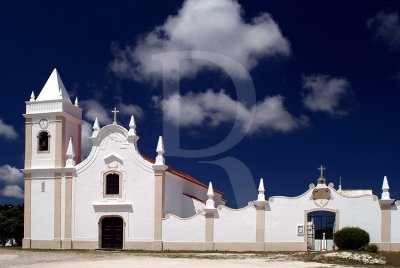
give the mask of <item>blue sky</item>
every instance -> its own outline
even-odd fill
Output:
[[[53,68],[57,68],[71,97],[78,97],[84,110],[85,130],[88,135],[95,116],[99,116],[101,126],[110,122],[114,105],[120,109],[119,121],[128,128],[130,113],[136,117],[140,153],[154,157],[158,135],[164,135],[168,165],[188,173],[205,183],[212,180],[214,187],[224,192],[230,206],[242,206],[257,196],[256,186],[260,177],[264,178],[267,196],[278,195],[294,196],[303,193],[318,177],[318,166],[322,164],[327,167],[325,174],[328,182],[338,183],[341,175],[344,189],[371,189],[380,196],[383,176],[388,176],[392,197],[400,199],[399,161],[400,143],[400,109],[398,103],[400,95],[400,4],[396,1],[364,1],[360,2],[330,1],[161,1],[67,1],[55,4],[51,1],[30,2],[12,1],[1,2],[0,15],[1,52],[0,71],[3,103],[0,107],[0,202],[20,203],[22,192],[22,177],[18,169],[23,168],[24,140],[24,121],[22,115],[32,90],[38,95]],[[229,132],[234,141],[229,147],[225,142]],[[183,57],[178,70],[175,64],[179,54]],[[209,148],[222,142],[220,150],[214,151]]]

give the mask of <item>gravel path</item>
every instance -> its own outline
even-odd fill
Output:
[[[290,255],[280,254],[273,254],[265,256],[261,256],[254,254],[246,254],[236,253],[232,254],[216,253],[148,253],[122,252],[82,251],[48,251],[8,249],[0,249],[0,267],[49,268],[92,268],[133,267],[137,268],[154,267],[161,268],[184,267],[197,268],[201,267],[238,268],[263,267],[288,267],[292,268],[313,267],[346,267],[336,265],[297,261],[292,259]]]

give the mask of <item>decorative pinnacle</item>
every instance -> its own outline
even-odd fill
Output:
[[[134,118],[134,117],[132,114],[129,125],[129,129],[128,136],[132,137],[136,137],[137,136],[136,131],[136,124]]]
[[[257,201],[266,201],[265,198],[265,190],[263,181],[263,177],[262,179],[261,177],[258,190],[258,197]]]
[[[389,200],[391,199],[390,196],[389,190],[390,188],[388,183],[387,176],[384,176],[382,188],[382,192],[381,199],[384,200]]]
[[[62,99],[63,95],[62,88],[59,88],[59,95]]]
[[[71,167],[75,166],[75,162],[74,160],[75,154],[74,149],[72,141],[72,137],[70,137],[66,154],[67,158],[66,163],[66,167]]]
[[[159,136],[158,142],[157,146],[156,151],[158,154],[159,155],[163,155],[165,151],[164,150],[164,145],[162,136]]]
[[[116,107],[113,108],[115,109],[111,111],[114,115],[114,119],[113,124],[115,124],[116,126],[117,122],[117,113],[119,113],[119,110],[116,109]]]
[[[30,102],[35,101],[35,95],[33,90],[30,97],[30,101],[32,101]]]
[[[75,100],[74,105],[77,107],[79,107],[78,97],[76,97]]]
[[[214,195],[213,186],[212,187],[212,182],[210,182],[209,185],[207,193],[208,199],[206,202],[205,210],[206,209],[215,209],[215,203],[213,199]]]
[[[130,129],[135,129],[136,127],[136,125],[135,120],[133,115],[132,114],[129,125]]]
[[[159,136],[158,142],[157,146],[156,151],[158,155],[157,155],[155,164],[158,165],[165,165],[165,159],[163,155],[165,151],[164,152],[164,147],[163,140],[162,136]]]
[[[93,125],[93,131],[98,131],[100,128],[97,116],[95,119],[95,121]]]

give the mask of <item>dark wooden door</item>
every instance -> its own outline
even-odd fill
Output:
[[[115,249],[122,249],[123,247],[123,222],[122,218],[118,217],[107,217],[109,218],[104,218],[102,221],[102,248]]]

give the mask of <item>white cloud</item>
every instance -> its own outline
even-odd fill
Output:
[[[143,111],[141,107],[137,105],[131,104],[119,103],[118,108],[121,114],[131,116],[129,115],[134,115],[136,119],[137,118],[142,118],[143,116]]]
[[[375,38],[384,41],[388,45],[393,48],[397,49],[400,45],[400,22],[398,13],[387,9],[388,10],[383,10],[379,12],[374,16],[368,19],[367,26],[373,30]]]
[[[229,0],[186,0],[176,15],[169,16],[163,25],[157,27],[138,40],[135,45],[122,48],[113,43],[112,50],[115,58],[110,64],[111,70],[120,77],[138,80],[156,80],[161,77],[163,69],[167,75],[174,75],[178,71],[172,63],[176,61],[175,56],[163,54],[165,61],[163,66],[158,62],[152,60],[151,56],[159,53],[179,51],[185,53],[189,59],[194,51],[205,51],[230,57],[240,63],[245,69],[250,70],[257,65],[260,59],[267,56],[284,55],[290,54],[290,45],[287,39],[283,36],[279,27],[268,13],[263,13],[254,18],[250,22],[246,22],[242,16],[244,12],[237,1]],[[193,61],[189,60],[180,65],[181,76],[190,76],[205,68],[215,68],[215,65],[207,61]]]
[[[84,115],[86,119],[94,121],[96,117],[97,117],[100,123],[104,124],[108,124],[112,122],[111,117],[111,108],[110,111],[106,110],[98,101],[90,99],[91,100],[87,100],[81,101],[81,105],[82,105],[84,109]]]
[[[317,74],[309,76],[303,76],[303,103],[305,107],[312,111],[317,112],[317,111],[326,112],[332,115],[339,116],[347,115],[347,111],[340,106],[342,102],[348,94],[349,92],[350,83],[344,78],[333,77],[326,75]]]
[[[13,167],[9,165],[2,165],[4,166],[0,166],[0,181],[1,181],[8,185],[13,184],[17,184],[22,185],[23,183],[23,174],[21,170],[15,167]]]
[[[252,107],[248,108],[241,103],[234,100],[222,90],[216,93],[210,89],[205,92],[195,94],[192,92],[182,96],[177,93],[172,94],[168,98],[161,100],[155,97],[153,98],[156,104],[160,106],[167,120],[173,123],[184,127],[193,126],[197,126],[206,124],[210,126],[217,126],[223,123],[234,122],[237,120],[241,125],[244,132],[248,129],[248,134],[252,134],[264,130],[282,132],[288,132],[297,128],[307,125],[308,121],[306,117],[295,118],[287,111],[283,105],[284,98],[281,96],[266,97],[263,101],[258,103]]]
[[[14,140],[18,138],[18,135],[15,130],[14,127],[3,122],[3,121],[0,117],[0,136],[5,138],[6,139],[10,140]]]
[[[14,198],[19,199],[23,199],[24,197],[23,189],[20,186],[16,185],[8,185],[4,187],[6,188],[0,189],[0,195],[6,197]]]

